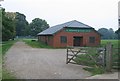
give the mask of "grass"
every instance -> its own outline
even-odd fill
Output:
[[[5,69],[3,69],[2,72],[2,79],[15,79],[16,78],[15,75],[14,75],[7,70]]]
[[[96,67],[97,66],[96,62],[89,57],[87,53],[87,55],[85,54],[81,54],[83,55],[78,55],[74,60],[76,63],[88,66],[90,66],[90,68],[86,67],[88,68],[83,68],[86,70],[92,73],[92,75],[101,74],[103,74],[105,72],[105,68],[100,66]],[[101,45],[101,47],[105,47],[105,45],[109,42],[111,42],[113,46],[113,48],[117,48],[118,48],[118,40],[102,40],[101,43],[100,47]],[[95,58],[96,57],[98,57],[97,51],[96,53],[97,48],[93,47],[94,48],[89,48],[88,51],[89,55],[90,55]],[[114,56],[113,61],[118,61],[119,57],[118,59],[118,49],[115,50],[115,49],[113,51],[113,58]],[[114,63],[113,65],[115,65]]]
[[[87,67],[85,68],[83,68],[83,69],[88,71],[92,73],[92,77],[94,75],[101,74],[105,73],[105,72],[104,68],[100,67],[96,67],[92,68],[94,67],[88,67],[90,68]]]
[[[53,48],[51,46],[44,44],[46,43],[39,42],[35,39],[24,39],[23,41],[30,46],[34,48],[49,48],[47,49]],[[31,41],[34,40],[36,41]]]
[[[16,41],[6,41],[2,43],[2,54],[4,57],[5,54],[9,49]]]
[[[0,53],[1,57],[2,57],[4,57],[4,56],[6,53],[10,48],[16,41],[11,41],[13,40],[9,41],[2,42],[2,45],[0,47],[1,51],[1,55]],[[1,72],[3,80],[4,79],[15,79],[15,75],[14,77],[13,74],[12,74],[7,70],[3,67],[3,69],[1,68],[3,70]],[[2,66],[2,62],[3,64],[4,62],[5,61],[1,62],[1,66]],[[3,60],[4,60],[5,59],[3,59]],[[1,59],[2,59],[2,58],[1,58]]]
[[[117,40],[102,40],[101,42],[101,46],[105,46],[108,42],[111,42],[114,47],[118,47],[118,45],[119,47],[118,42],[120,42],[120,39],[119,41]]]
[[[2,45],[0,45],[0,81],[2,78]]]

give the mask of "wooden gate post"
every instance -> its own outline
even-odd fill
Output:
[[[112,44],[109,42],[106,46],[106,70],[107,72],[111,72],[112,66]]]
[[[67,53],[66,60],[66,64],[68,64],[68,46],[67,48]]]

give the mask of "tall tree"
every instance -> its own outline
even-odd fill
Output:
[[[15,35],[15,26],[14,19],[10,17],[7,15],[6,14],[5,9],[2,9],[2,40],[5,41],[9,40],[10,39],[14,39]]]
[[[16,23],[16,36],[26,36],[27,34],[26,30],[28,26],[28,21],[27,23],[26,16],[25,15],[18,12],[16,12],[16,19],[15,17]]]
[[[33,19],[29,26],[31,30],[31,35],[33,36],[37,36],[37,34],[46,29],[49,28],[49,23],[48,25],[46,21],[39,18],[34,18],[36,19]]]

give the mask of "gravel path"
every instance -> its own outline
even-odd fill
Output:
[[[83,67],[84,66],[70,64],[66,64],[66,50],[64,49],[43,49],[33,48],[27,45],[23,42],[16,42],[7,53],[5,57],[5,67],[9,70],[15,74],[18,79],[83,79],[90,76],[90,73],[82,69]]]

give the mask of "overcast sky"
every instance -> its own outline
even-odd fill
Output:
[[[118,1],[120,0],[3,0],[5,1],[1,2],[3,7],[7,10],[5,11],[14,12],[19,12],[25,14],[26,16],[27,21],[30,22],[33,20],[31,19],[38,18],[45,19],[47,21],[50,26],[52,26],[66,22],[73,20],[77,20],[81,22],[91,26],[95,28],[96,30],[100,28],[114,28],[112,29],[117,30],[118,28]]]

